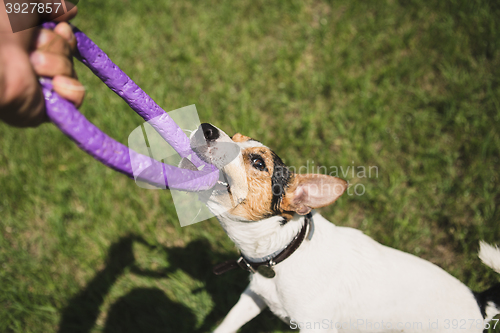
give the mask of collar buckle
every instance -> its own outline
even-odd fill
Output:
[[[243,256],[239,256],[241,257],[237,260],[237,263],[239,267],[252,273],[256,273],[255,269],[252,266]]]

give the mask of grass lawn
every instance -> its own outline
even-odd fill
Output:
[[[479,240],[500,243],[500,2],[483,0],[405,1],[237,1],[108,1],[86,0],[79,2],[79,15],[73,22],[91,38],[166,111],[196,103],[201,122],[210,122],[229,133],[240,132],[264,142],[279,154],[289,166],[336,170],[353,184],[351,192],[320,212],[336,225],[356,227],[383,244],[407,251],[436,263],[477,291],[499,281],[499,277],[481,263],[476,256]],[[235,257],[238,253],[215,219],[180,228],[170,192],[147,190],[90,158],[51,124],[23,131],[0,123],[0,332],[204,332],[212,330],[236,301],[247,283],[247,273],[238,270],[219,277],[211,275],[212,265]],[[76,69],[88,92],[81,111],[100,128],[126,145],[130,132],[143,121],[81,64]],[[241,332],[293,332],[267,310],[243,328]],[[341,171],[360,166],[367,167],[366,177],[356,173]]]

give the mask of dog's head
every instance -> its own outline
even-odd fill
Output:
[[[238,133],[230,137],[225,133],[211,124],[204,123],[191,135],[191,146],[193,150],[201,159],[218,167],[221,171],[221,176],[219,181],[206,197],[208,207],[217,215],[222,212],[227,212],[245,221],[256,221],[273,216],[280,215],[287,219],[291,218],[295,213],[302,215],[307,214],[313,209],[329,205],[342,195],[347,187],[347,182],[341,179],[327,175],[313,174],[297,174],[292,172],[273,151],[261,143]]]

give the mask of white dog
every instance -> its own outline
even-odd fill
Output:
[[[257,315],[267,306],[293,329],[300,329],[301,333],[312,332],[482,332],[484,327],[496,325],[497,320],[491,320],[500,310],[500,284],[481,293],[475,293],[455,278],[434,264],[409,254],[382,245],[355,229],[336,226],[312,210],[333,203],[346,189],[347,183],[339,178],[323,175],[304,175],[292,173],[275,153],[259,142],[240,134],[231,137],[210,124],[203,124],[191,137],[191,146],[199,157],[219,167],[223,177],[209,194],[207,205],[218,218],[225,231],[241,252],[241,257],[237,261],[223,263],[215,268],[215,274],[221,274],[235,267],[250,271],[250,284],[215,332],[219,333],[234,332]],[[479,256],[485,264],[500,274],[500,249],[481,243]],[[229,145],[240,147],[235,152]]]

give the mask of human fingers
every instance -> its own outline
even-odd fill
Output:
[[[54,28],[54,32],[60,36],[67,42],[70,47],[70,48],[73,53],[76,47],[76,39],[71,27],[67,22],[61,22]]]
[[[35,51],[41,51],[51,53],[64,55],[69,58],[72,54],[72,50],[70,45],[68,41],[62,36],[54,31],[47,29],[40,29],[36,37],[35,42]]]
[[[54,90],[62,97],[70,101],[78,108],[82,104],[85,93],[85,89],[81,83],[76,79],[60,75],[54,77],[52,82]]]
[[[75,77],[76,75],[74,71],[72,62],[65,56],[52,53],[45,52],[39,51],[34,51],[30,56],[30,61],[35,71],[38,76],[42,76],[53,77],[57,75],[63,75],[68,76]]]

